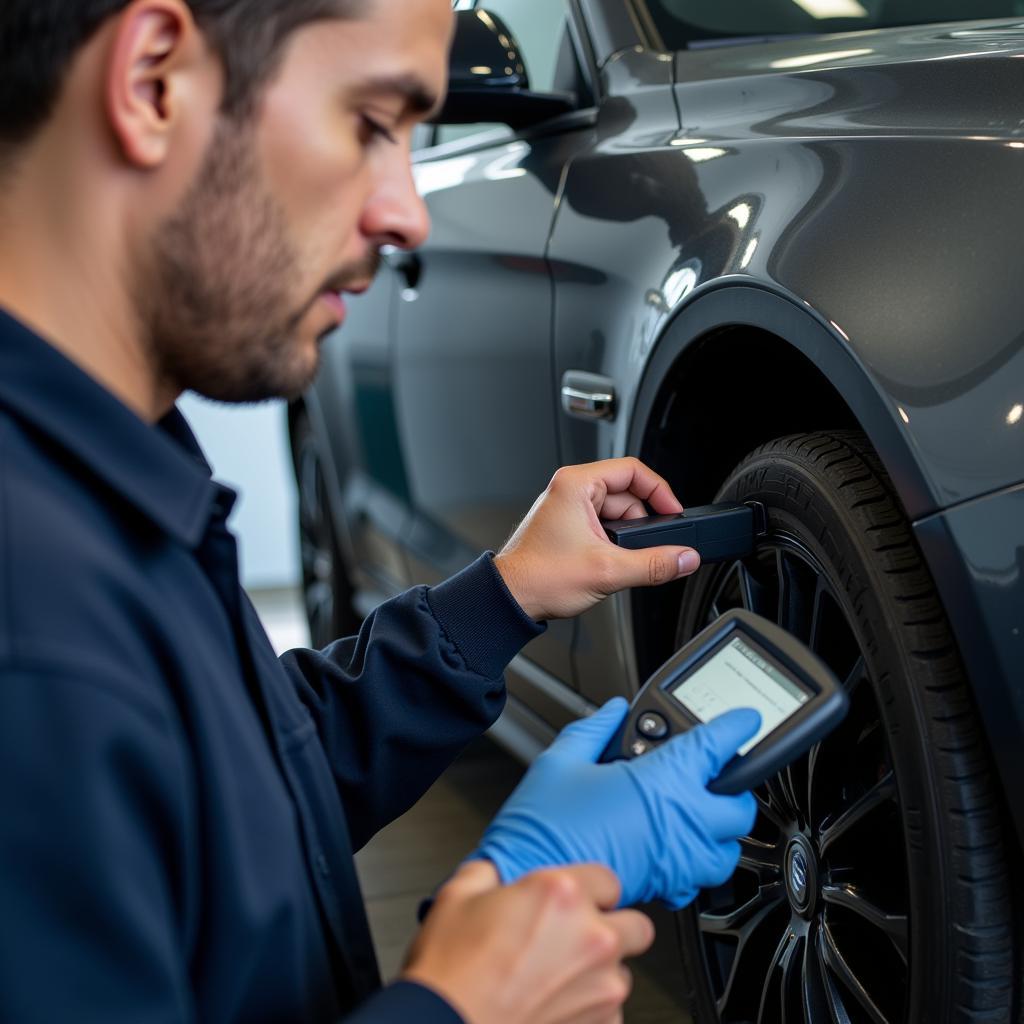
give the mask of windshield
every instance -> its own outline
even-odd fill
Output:
[[[755,0],[646,0],[651,15],[668,49],[682,49],[730,39],[856,31],[866,29],[952,21],[1023,16],[1024,0]]]

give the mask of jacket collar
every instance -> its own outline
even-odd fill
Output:
[[[176,408],[155,426],[149,425],[51,345],[0,309],[0,405],[72,457],[162,530],[190,548],[196,547],[202,539],[220,487],[211,480],[211,471],[189,427]]]

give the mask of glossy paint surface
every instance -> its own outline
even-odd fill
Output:
[[[950,29],[946,27],[833,36],[825,44],[800,41],[676,55],[679,132],[670,138],[637,97],[633,83],[617,80],[615,63],[605,71],[617,124],[603,110],[594,145],[569,171],[549,254],[556,265],[569,265],[600,284],[559,287],[558,365],[615,376],[629,390],[676,311],[696,299],[702,288],[730,277],[763,284],[805,306],[818,320],[832,324],[836,344],[850,348],[902,427],[930,482],[931,504],[912,513],[923,514],[1024,479],[1024,428],[1012,413],[1024,397],[1024,337],[1018,288],[1024,205],[1016,200],[1024,167],[1024,112],[1017,101],[1024,86],[1024,32],[1014,28]],[[613,436],[590,446],[593,456],[612,449],[623,439]]]

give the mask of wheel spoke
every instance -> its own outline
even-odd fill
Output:
[[[767,783],[753,792],[758,805],[759,813],[764,815],[779,831],[784,831],[789,825],[783,808],[779,806],[777,795],[772,794]]]
[[[737,563],[740,594],[743,607],[747,610],[770,618],[776,610],[776,602],[771,590],[757,579],[747,565],[742,563]]]
[[[821,753],[821,743],[816,743],[809,752],[807,763],[807,774],[806,803],[808,815],[808,827],[814,827],[815,823],[813,798],[816,779],[816,774]]]
[[[822,638],[822,632],[824,613],[824,602],[829,596],[829,590],[824,578],[818,576],[811,605],[811,618],[809,632],[809,646],[813,651],[818,652]]]
[[[782,976],[780,998],[780,1018],[781,1024],[799,1024],[801,1017],[799,1010],[799,992],[800,968],[803,957],[803,948],[806,941],[804,937],[796,937],[791,947],[786,954],[782,966]]]
[[[771,915],[783,901],[781,883],[779,887],[780,896],[766,903],[762,900],[762,905],[746,923],[740,933],[734,930],[711,932],[716,935],[727,934],[739,935],[739,941],[723,993],[717,1001],[717,1005],[720,1017],[725,1017],[736,986],[745,984],[740,978],[745,955],[749,947],[751,938],[755,932]],[[705,914],[701,914],[698,920],[700,928],[704,931]]]
[[[781,815],[783,821],[787,823],[795,821],[798,816],[798,810],[795,799],[787,786],[783,782],[783,775],[778,775],[768,780],[763,787],[767,792],[776,814]]]
[[[805,809],[802,805],[802,800],[798,797],[801,787],[797,787],[794,777],[794,768],[792,764],[781,771],[778,777],[779,784],[790,807],[796,812],[795,816],[799,819],[803,818]]]
[[[821,955],[828,969],[838,977],[843,985],[854,997],[874,1024],[889,1024],[888,1020],[874,1002],[837,947],[834,937],[826,923],[822,923],[819,932],[819,942],[821,946]]]
[[[736,591],[739,587],[739,580],[738,576],[739,566],[737,562],[720,571],[709,604],[706,621],[709,625],[725,612],[736,606],[737,600]]]
[[[803,969],[801,973],[801,1001],[804,1024],[823,1024],[827,1021],[837,1024],[850,1024],[844,1010],[840,1017],[835,1010],[835,1001],[831,996],[831,982],[827,975],[818,942],[809,939],[804,949]]]
[[[771,995],[774,988],[777,974],[781,974],[784,978],[786,965],[792,957],[792,948],[796,938],[791,928],[787,928],[774,952],[770,961],[764,978],[757,1017],[757,1024],[763,1024]],[[785,990],[784,983],[781,978],[779,982],[782,988],[782,1003],[785,1004]]]
[[[856,886],[845,884],[829,884],[822,887],[821,896],[824,901],[835,906],[843,907],[857,914],[864,920],[884,933],[892,943],[904,964],[908,965],[908,941],[909,931],[907,914],[889,914],[868,900],[858,891]]]
[[[756,875],[760,883],[780,879],[782,870],[782,852],[780,847],[748,836],[739,839],[740,853],[738,869],[748,871]]]
[[[850,671],[842,681],[842,685],[848,694],[852,694],[857,688],[867,677],[865,658],[859,657]]]
[[[718,914],[703,912],[699,915],[698,926],[702,933],[718,936],[732,936],[739,939],[741,945],[746,942],[752,932],[761,924],[766,913],[782,903],[785,893],[781,880],[759,887],[758,892],[745,903],[725,914]]]
[[[819,828],[818,837],[819,850],[822,856],[826,855],[829,847],[862,822],[864,818],[881,805],[896,798],[896,790],[893,772],[890,770],[874,785],[869,789],[849,807],[831,822],[827,821]]]
[[[817,588],[817,578],[808,567],[803,566],[781,549],[777,550],[777,565],[779,580],[778,611],[778,623],[792,635],[805,642],[809,642],[811,631],[811,621],[814,592]]]

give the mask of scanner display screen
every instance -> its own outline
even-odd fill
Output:
[[[762,739],[809,701],[815,695],[809,689],[786,674],[742,636],[735,635],[680,684],[670,690],[671,696],[702,722],[706,722],[732,709],[743,707],[753,708],[761,714],[762,722],[760,731],[737,752],[743,756]]]

